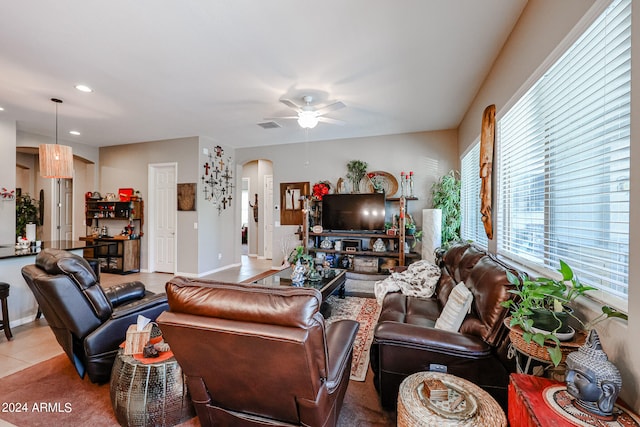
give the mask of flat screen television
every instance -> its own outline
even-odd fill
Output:
[[[368,193],[364,194],[333,194],[325,195],[322,200],[322,226],[325,231],[349,231],[353,230],[364,231],[384,231],[385,217],[385,195],[382,193]]]

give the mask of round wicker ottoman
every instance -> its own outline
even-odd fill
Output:
[[[173,357],[157,363],[145,364],[131,356],[125,355],[121,349],[115,359],[110,382],[110,394],[112,406],[118,422],[123,426],[173,426],[194,417],[195,412],[185,384],[181,368]]]
[[[452,426],[481,427],[507,426],[506,416],[497,402],[485,391],[476,385],[466,380],[452,375],[434,372],[420,372],[407,377],[401,384],[398,395],[397,418],[397,426],[405,426],[448,427]],[[422,390],[422,382],[428,378],[442,380],[448,387],[452,386],[470,396],[474,401],[474,410],[468,412],[473,414],[464,419],[456,419],[444,416],[425,403],[425,397],[418,389]]]

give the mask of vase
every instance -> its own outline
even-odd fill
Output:
[[[569,313],[565,312],[553,312],[547,309],[532,309],[533,313],[530,317],[533,322],[533,327],[542,330],[551,332],[557,329],[557,332],[562,333],[570,332],[571,330],[568,323],[569,319]]]
[[[359,193],[360,191],[360,183],[361,179],[355,179],[351,181],[352,186],[351,193]]]

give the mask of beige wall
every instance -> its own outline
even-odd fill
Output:
[[[241,149],[236,150],[239,165],[253,160],[264,159],[273,161],[274,187],[274,204],[280,204],[279,183],[309,181],[310,186],[319,181],[325,180],[335,184],[340,177],[346,178],[346,164],[352,160],[362,160],[367,162],[369,171],[385,171],[391,173],[399,180],[401,171],[415,171],[415,191],[420,200],[410,202],[408,208],[419,225],[422,221],[422,209],[431,207],[430,188],[435,181],[450,170],[459,168],[459,154],[457,148],[457,132],[453,130],[438,131],[314,142],[310,144],[303,143]],[[273,253],[273,266],[281,265],[283,257],[281,247],[293,234],[297,230],[297,226],[274,227]],[[274,212],[274,220],[279,221],[280,210]]]
[[[16,188],[16,178],[15,174],[16,158],[16,125],[14,121],[0,120],[0,188],[3,187],[12,190]],[[5,244],[10,244],[15,242],[15,201],[0,201],[0,231],[0,243]]]
[[[604,1],[564,0],[529,0],[524,12],[469,109],[459,128],[459,148],[462,155],[479,136],[482,112],[487,105],[497,104],[497,119],[505,113],[512,102],[519,97],[540,74],[540,70],[555,60],[561,51],[560,47],[573,40],[585,27],[586,23],[606,5]],[[636,412],[640,411],[640,341],[632,339],[632,332],[640,329],[640,291],[636,283],[640,270],[640,253],[637,249],[638,245],[632,244],[630,248],[629,323],[615,319],[605,321],[597,327],[605,350],[613,363],[620,369],[623,379],[622,398],[634,408]],[[640,165],[640,120],[635,120],[640,102],[640,91],[635,91],[632,96],[631,165]],[[640,209],[640,168],[631,168],[631,218],[637,217]],[[633,57],[640,57],[640,37],[638,33],[640,26],[640,9],[633,7]],[[599,304],[583,299],[578,309],[578,314],[590,319],[599,309]],[[640,87],[640,62],[632,61],[632,87]],[[632,222],[630,226],[630,242],[637,242],[640,237],[640,223]],[[490,249],[496,251],[496,241],[490,243]]]

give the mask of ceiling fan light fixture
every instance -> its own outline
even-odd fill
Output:
[[[318,117],[314,111],[303,111],[299,113],[298,124],[303,128],[307,129],[311,129],[315,127],[318,123]]]

